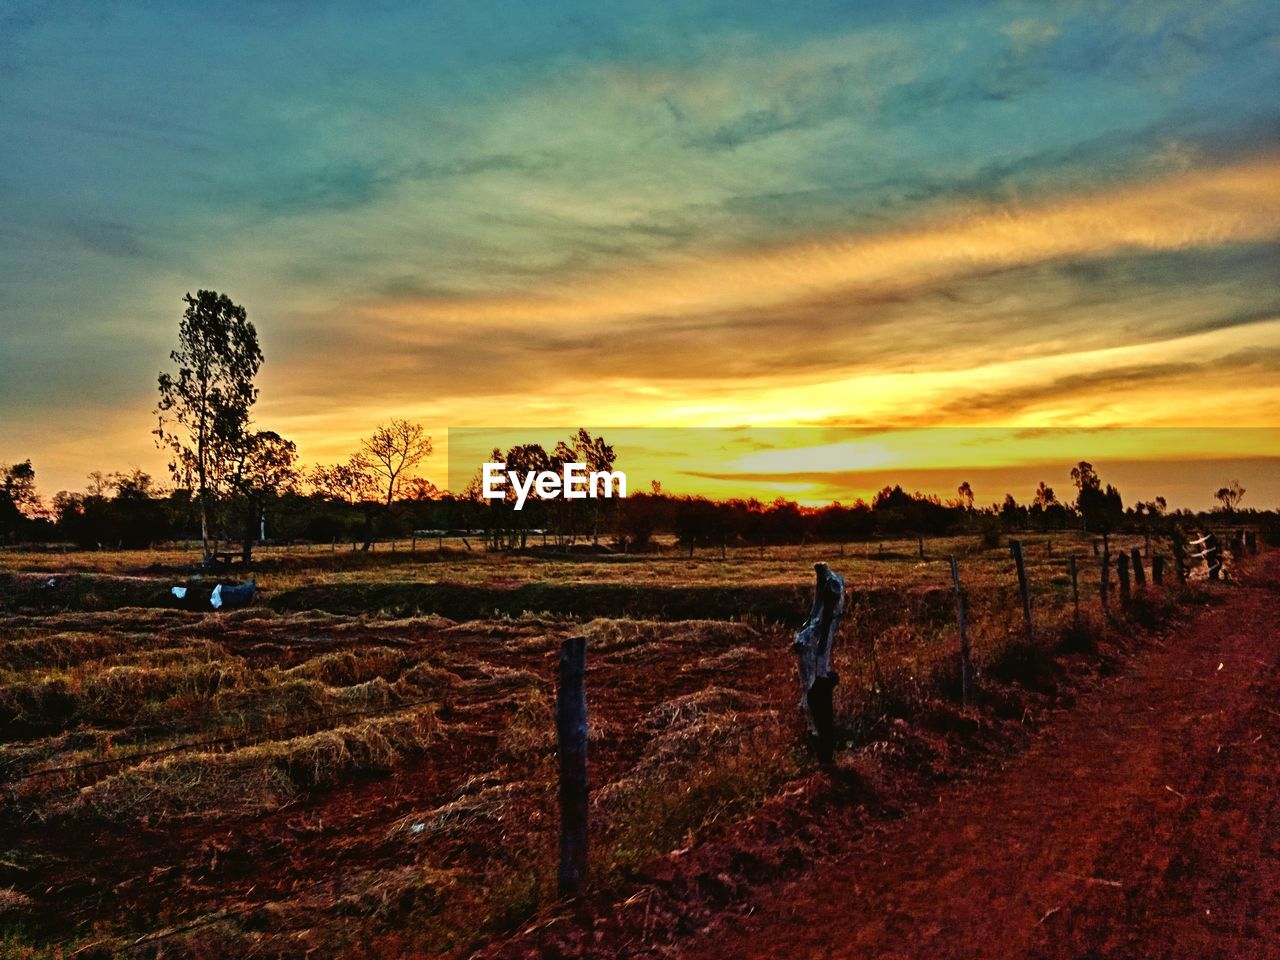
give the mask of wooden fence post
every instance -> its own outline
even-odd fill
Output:
[[[1135,589],[1145,586],[1146,578],[1141,555],[1139,549],[1135,547],[1131,551],[1131,557],[1134,583]]]
[[[556,720],[557,726],[561,823],[558,878],[560,896],[575,896],[588,881],[588,821],[587,712],[585,692],[585,668],[586,638],[574,637],[562,641],[559,658],[559,682]]]
[[[1104,617],[1109,618],[1109,595],[1110,573],[1110,558],[1109,551],[1105,550],[1103,551],[1100,567],[1100,599]]]
[[[816,563],[815,567],[816,581],[814,600],[808,620],[796,636],[791,648],[797,655],[799,677],[803,695],[801,705],[806,717],[812,747],[820,763],[829,764],[834,760],[835,737],[833,692],[839,678],[830,665],[832,650],[844,604],[844,580],[824,563]]]
[[[1153,584],[1159,586],[1163,584],[1164,559],[1163,554],[1157,554],[1151,558],[1152,578]]]
[[[1185,584],[1187,575],[1187,567],[1184,546],[1181,536],[1175,532],[1171,544],[1174,556],[1175,574],[1177,580],[1179,584]]]
[[[1010,545],[1015,563],[1024,615],[1025,628],[1028,641],[1034,640],[1034,632],[1028,582],[1024,562],[1021,540],[1010,540]]]
[[[1222,551],[1216,535],[1211,530],[1206,536],[1203,553],[1207,564],[1209,580],[1219,581],[1222,568]]]
[[[1080,607],[1078,583],[1078,573],[1077,560],[1075,556],[1071,555],[1069,559],[1069,571],[1071,579],[1072,589],[1072,595],[1074,610],[1074,622],[1078,627],[1080,620]]]
[[[1121,604],[1122,608],[1128,608],[1131,601],[1131,594],[1129,565],[1130,559],[1129,555],[1121,551],[1117,558],[1117,566]]]
[[[961,702],[964,707],[972,704],[973,671],[969,641],[967,633],[965,596],[960,583],[957,558],[952,555],[949,559],[954,589],[960,647]]]

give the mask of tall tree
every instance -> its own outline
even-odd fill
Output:
[[[161,372],[158,383],[160,398],[157,408],[157,445],[171,452],[169,468],[176,481],[196,491],[205,561],[210,561],[210,518],[215,501],[231,481],[248,429],[250,411],[258,395],[254,381],[263,359],[254,325],[248,320],[245,309],[216,291],[200,290],[183,298],[187,306],[179,323],[178,347],[169,356],[177,368],[176,374]]]

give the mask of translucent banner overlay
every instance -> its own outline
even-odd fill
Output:
[[[1163,497],[1170,509],[1204,510],[1219,505],[1214,493],[1235,480],[1246,490],[1240,508],[1274,509],[1280,505],[1280,428],[966,428],[878,429],[835,427],[652,428],[648,427],[451,427],[436,453],[447,461],[447,490],[457,496],[478,488],[482,465],[493,460],[520,466],[555,466],[567,459],[601,458],[611,448],[615,470],[625,471],[629,495],[658,489],[670,495],[699,495],[714,499],[790,500],[809,506],[870,500],[886,485],[954,501],[966,483],[977,507],[998,503],[1009,493],[1019,502],[1030,502],[1043,482],[1065,503],[1075,498],[1072,468],[1087,460],[1104,483],[1116,485],[1127,504]]]

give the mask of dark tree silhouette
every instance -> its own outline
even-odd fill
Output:
[[[157,408],[156,445],[171,452],[169,468],[176,481],[196,491],[205,563],[211,559],[210,521],[216,499],[228,490],[248,428],[250,411],[258,395],[254,381],[263,359],[254,325],[248,320],[245,309],[216,291],[200,290],[184,297],[186,308],[179,324],[179,345],[169,356],[178,367],[176,374],[161,373],[158,382],[160,398]]]
[[[1222,505],[1222,509],[1227,512],[1234,512],[1246,493],[1245,489],[1238,480],[1233,480],[1227,485],[1220,488],[1215,492],[1214,496]]]

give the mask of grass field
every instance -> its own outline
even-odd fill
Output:
[[[884,775],[921,759],[903,746],[895,723],[959,713],[950,554],[960,557],[981,691],[977,710],[1016,719],[1059,655],[1088,655],[1104,635],[1127,635],[1135,625],[1099,616],[1097,559],[1082,535],[1028,536],[1025,546],[1037,632],[1027,640],[1008,546],[984,548],[976,538],[926,541],[923,561],[915,541],[681,553],[630,556],[493,554],[419,544],[419,551],[269,550],[253,573],[262,591],[254,607],[225,613],[177,608],[168,586],[191,582],[192,553],[0,553],[0,783],[4,784],[0,855],[0,957],[110,954],[127,946],[132,956],[308,956],[462,955],[532,918],[554,895],[557,816],[552,712],[557,644],[568,635],[587,636],[594,889],[623,895],[645,865],[745,816],[813,766],[804,749],[791,637],[807,613],[814,560],[825,560],[846,577],[850,598],[836,653],[842,762]],[[1141,592],[1130,616],[1150,626],[1173,614],[1186,590]],[[1076,617],[1067,562],[1078,562],[1081,615]],[[1112,550],[1142,545],[1141,538],[1117,538]]]

